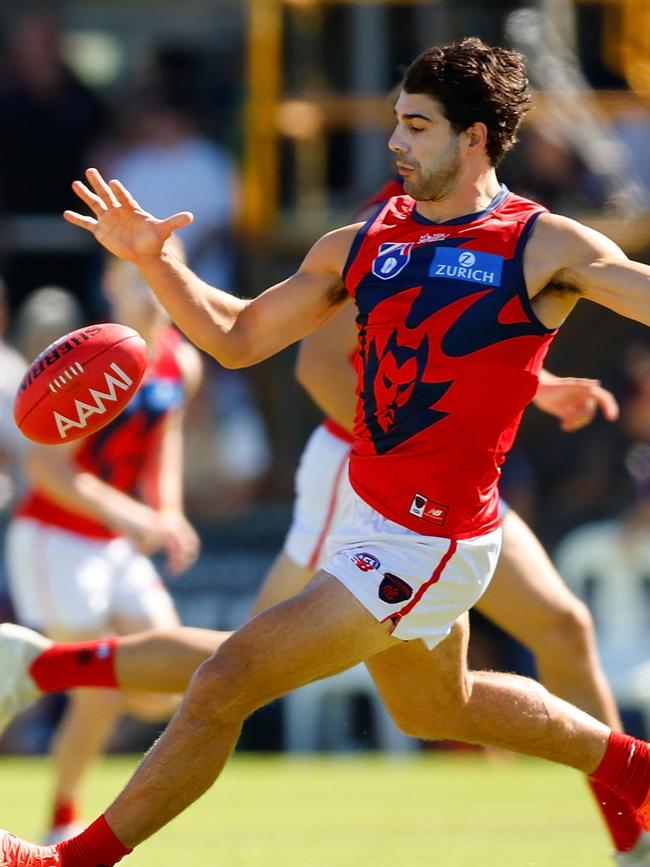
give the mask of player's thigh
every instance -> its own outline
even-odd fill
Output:
[[[221,703],[223,713],[230,707],[236,707],[243,716],[258,707],[304,684],[340,672],[399,642],[389,635],[391,624],[381,623],[333,576],[321,570],[300,593],[265,611],[236,631],[199,671],[197,688],[205,687],[205,694],[216,711]]]
[[[256,596],[250,616],[252,617],[272,606],[290,597],[304,588],[314,572],[306,567],[297,564],[283,549],[276,557],[265,577],[263,583]]]
[[[8,579],[13,603],[20,621],[37,628],[60,640],[80,640],[107,634],[110,614],[110,569],[105,555],[106,543],[102,540],[95,540],[32,520],[19,518],[12,521],[7,531],[6,546]]]
[[[306,569],[309,577],[324,565],[326,539],[333,527],[337,525],[344,496],[350,445],[334,435],[321,425],[311,435],[301,456],[295,480],[295,498],[291,524],[284,543],[283,550],[293,563]]]
[[[172,628],[180,626],[181,622],[172,598],[161,577],[150,558],[140,553],[128,539],[115,539],[111,547],[112,586],[111,625],[117,634],[124,635],[155,628]]]
[[[469,635],[469,621],[466,613],[456,622],[447,638],[430,651],[421,640],[404,642],[372,657],[365,663],[387,709],[399,727],[407,733],[430,738],[438,728],[443,729],[456,712],[461,711],[469,695],[469,687],[467,665],[467,651]]]
[[[492,582],[476,605],[478,610],[525,645],[532,647],[543,645],[549,631],[572,621],[580,619],[583,606],[561,577],[534,533],[516,513],[510,511],[504,516],[503,529],[503,542],[500,556]]]

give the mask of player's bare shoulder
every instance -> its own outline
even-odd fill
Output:
[[[584,270],[600,260],[625,259],[625,255],[615,243],[600,233],[577,221],[565,216],[551,213],[540,214],[536,222],[524,252],[524,268],[527,290],[536,313],[547,327],[558,327],[582,296],[586,285]]]
[[[323,235],[313,245],[303,260],[297,275],[301,279],[308,277],[324,284],[329,300],[330,305],[338,305],[348,296],[344,285],[343,276],[352,246],[359,230],[365,223],[360,222],[335,229]]]
[[[329,270],[342,276],[354,241],[359,231],[365,225],[363,221],[331,230],[319,238],[309,251],[303,263],[303,267],[314,267],[320,270]]]

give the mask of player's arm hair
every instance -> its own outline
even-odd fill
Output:
[[[349,357],[354,350],[357,340],[355,321],[356,309],[352,303],[347,303],[326,324],[302,340],[299,347],[295,370],[295,377],[323,413],[348,430],[352,430],[357,401],[356,390],[356,374]]]
[[[352,242],[361,225],[354,225],[335,230],[322,237],[310,250],[295,274],[251,299],[236,298],[203,282],[165,247],[160,257],[137,261],[141,272],[175,323],[192,342],[229,368],[245,367],[260,362],[312,332],[330,318],[348,297],[342,281],[342,274]]]
[[[556,291],[574,295],[574,302],[582,298],[593,301],[631,319],[650,325],[650,266],[642,263],[629,260],[621,249],[606,236],[568,218],[553,215],[545,219],[554,232],[556,240],[556,255],[561,264],[554,272],[550,281]]]

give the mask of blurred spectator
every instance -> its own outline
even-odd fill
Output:
[[[68,331],[80,326],[83,321],[82,309],[77,299],[66,290],[57,286],[43,286],[33,291],[20,307],[11,327],[11,342],[19,351],[18,357],[30,361],[43,349],[53,341]],[[60,696],[48,697],[26,713],[2,736],[2,749],[11,752],[40,752],[46,749],[51,733],[52,720],[57,719],[61,709]],[[24,460],[28,452],[30,443],[18,431],[13,422],[13,411],[9,421],[20,438],[18,442],[20,464],[17,469],[18,493],[23,494],[26,483],[24,468]],[[9,619],[16,620],[16,613],[8,598],[5,557],[2,561],[3,591],[3,607],[10,615]],[[7,395],[7,412],[11,406]]]
[[[70,292],[60,286],[48,285],[36,289],[23,303],[15,316],[11,330],[12,341],[26,360],[31,361],[49,344],[64,334],[81,326],[84,320],[83,311],[79,302]]]
[[[624,368],[627,379],[627,393],[624,399],[624,410],[622,421],[626,434],[632,442],[650,443],[650,349],[642,343],[633,343],[628,346],[624,356]]]
[[[77,296],[89,316],[95,314],[95,304],[89,289],[98,257],[95,249],[70,231],[61,218],[61,211],[75,202],[69,186],[85,167],[88,153],[104,129],[104,110],[96,95],[80,81],[63,59],[57,21],[52,14],[40,12],[24,16],[14,28],[0,73],[0,213],[4,222],[4,235],[7,246],[4,271],[9,289],[9,306],[12,314],[35,287],[51,281],[65,284]]]
[[[22,484],[22,474],[21,467],[24,448],[27,442],[15,424],[13,414],[13,401],[20,382],[26,369],[26,359],[5,340],[8,321],[8,311],[6,299],[6,287],[0,279],[0,364],[2,371],[2,377],[0,381],[0,512],[5,510]]]
[[[235,290],[234,279],[235,249],[232,232],[238,205],[238,183],[234,165],[223,148],[200,133],[193,114],[175,101],[150,96],[134,106],[128,120],[129,140],[109,168],[109,174],[120,179],[145,209],[157,214],[171,214],[180,210],[190,210],[194,215],[194,222],[182,231],[182,239],[186,247],[188,263],[206,282],[231,292]]]

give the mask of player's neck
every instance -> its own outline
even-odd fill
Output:
[[[428,200],[418,200],[416,207],[417,213],[426,219],[436,223],[442,223],[486,210],[501,190],[501,186],[494,169],[489,170],[475,177],[460,177],[455,187],[444,197],[436,201]]]

